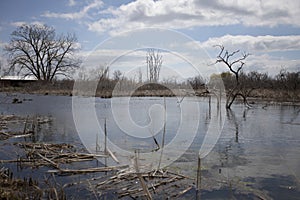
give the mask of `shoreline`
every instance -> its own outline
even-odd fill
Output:
[[[104,99],[108,98],[121,97],[129,97],[127,96],[134,97],[178,97],[176,96],[183,97],[183,96],[190,97],[201,97],[206,98],[210,96],[210,94],[205,93],[205,90],[195,90],[194,93],[196,95],[191,95],[191,92],[188,96],[183,90],[176,90],[176,95],[169,90],[139,90],[131,94],[125,91],[116,95],[112,95],[111,91],[104,91],[96,93],[95,97],[103,98]],[[292,98],[294,99],[279,97],[281,98],[272,97],[261,95],[257,95],[255,96],[249,96],[247,99],[250,105],[254,105],[258,103],[269,105],[283,105],[296,106],[300,106],[300,98]],[[40,95],[45,96],[49,95],[54,96],[79,96],[70,90],[42,90],[30,91],[18,90],[13,90],[8,90],[6,91],[0,90],[0,93],[5,94],[9,97],[9,94],[17,94]],[[235,103],[243,103],[242,98],[237,98]],[[85,95],[79,95],[82,96],[94,96],[87,94]],[[277,91],[270,91],[274,93]],[[11,102],[14,103],[19,103],[17,102]],[[18,100],[13,100],[16,101]]]
[[[44,95],[67,96],[87,96],[104,98],[121,97],[127,96],[134,97],[174,97],[176,96],[181,97],[185,96],[187,97],[191,96],[206,97],[212,96],[204,85],[194,88],[188,87],[185,85],[168,85],[151,83],[139,84],[127,84],[120,86],[114,83],[114,82],[98,84],[96,88],[94,88],[95,83],[92,81],[82,84],[77,85],[77,90],[74,89],[74,80],[64,80],[62,81],[55,81],[51,83],[42,81],[29,83],[21,83],[14,85],[8,84],[0,86],[0,92],[9,94],[13,93],[28,94]],[[258,88],[243,88],[242,93],[246,94],[248,103],[264,102],[273,103],[280,103],[287,102],[290,104],[300,104],[300,89],[286,89],[273,87],[271,88],[264,88],[263,85],[259,85]],[[241,101],[239,95],[236,100],[237,102]]]

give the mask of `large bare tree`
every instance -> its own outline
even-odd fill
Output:
[[[243,98],[244,102],[244,103],[248,105],[247,101],[247,97],[249,94],[251,90],[250,91],[246,90],[246,88],[241,79],[242,70],[245,64],[245,60],[250,54],[246,53],[242,53],[241,56],[237,56],[240,51],[241,50],[235,50],[237,51],[230,52],[224,48],[225,47],[221,45],[217,45],[215,46],[220,48],[220,51],[217,57],[216,62],[217,63],[221,63],[225,64],[225,65],[234,76],[235,81],[235,85],[231,88],[227,88],[228,91],[226,103],[226,109],[230,109],[237,96],[241,96]]]
[[[34,76],[39,80],[44,80],[51,81],[57,76],[69,77],[75,68],[79,67],[80,61],[74,54],[78,48],[76,36],[73,34],[61,35],[57,36],[53,28],[46,25],[39,25],[36,24],[32,25],[22,25],[12,32],[10,43],[4,49],[9,53],[10,69],[15,71],[19,74],[26,76]]]
[[[149,82],[152,82],[157,83],[159,79],[160,72],[163,61],[161,52],[158,50],[152,49],[148,49],[146,57],[147,69],[147,77]]]
[[[2,75],[2,61],[0,59],[0,79]]]

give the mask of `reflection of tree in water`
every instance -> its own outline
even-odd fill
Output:
[[[52,134],[56,131],[55,130],[53,122],[53,117],[49,115],[50,116],[42,116],[44,117],[38,116],[34,116],[32,120],[32,125],[34,129],[34,130],[37,134],[36,133],[33,139],[32,137],[33,142],[39,142],[44,141],[42,142],[51,141],[55,141],[55,134]]]
[[[236,167],[240,165],[244,165],[248,162],[247,161],[245,157],[245,150],[241,144],[240,143],[236,143],[234,140],[230,140],[228,141],[223,143],[218,146],[218,150],[217,151],[219,155],[220,167],[225,168],[232,168]]]
[[[237,135],[234,139],[234,137],[228,138],[227,137],[225,141],[220,142],[216,148],[217,155],[219,158],[219,163],[211,167],[211,169],[215,169],[211,176],[216,177],[218,181],[222,183],[221,187],[229,192],[231,197],[233,198],[234,196],[235,191],[238,190],[242,191],[243,194],[243,190],[240,186],[239,172],[238,167],[247,165],[249,161],[246,158],[245,150],[243,144],[236,142],[236,137],[238,137],[238,133]]]
[[[294,107],[295,108],[292,116],[291,119],[290,123],[293,123],[298,117],[300,112],[300,108]]]
[[[242,121],[246,121],[248,112],[249,109],[244,109],[243,113],[242,118],[240,121],[238,120],[235,114],[231,109],[227,109],[226,112],[227,116],[227,120],[232,123],[235,129],[235,142],[239,143],[239,127],[242,123]]]
[[[248,162],[246,158],[245,151],[243,144],[239,143],[239,136],[240,126],[242,122],[246,120],[248,109],[245,109],[242,115],[242,119],[238,119],[233,111],[229,109],[227,109],[227,118],[229,122],[230,125],[235,128],[234,134],[235,132],[235,137],[226,138],[226,140],[220,143],[219,142],[217,153],[218,151],[220,165],[215,167],[219,167],[219,171],[220,175],[221,173],[225,175],[226,173],[227,179],[230,179],[230,177],[234,177],[235,173],[235,168],[242,165],[246,165]],[[225,172],[222,173],[222,169],[223,171],[226,170],[225,174],[223,173]]]
[[[232,123],[234,125],[235,129],[235,142],[237,142],[238,144],[239,130],[239,125],[237,120],[236,117],[235,113],[231,109],[227,109],[226,111],[228,121]]]
[[[281,106],[280,109],[280,122],[283,124],[300,125],[300,118],[299,120],[300,108],[297,106],[293,106],[293,112],[291,112],[287,109],[283,107],[285,106]],[[287,110],[289,114],[285,114],[286,111],[287,113]],[[287,119],[284,117],[288,117],[288,119]]]

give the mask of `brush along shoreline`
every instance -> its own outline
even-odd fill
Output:
[[[25,90],[21,88],[0,88],[0,92],[7,96],[12,96],[20,94],[48,95],[57,96],[93,96],[102,98],[125,97],[202,97],[207,98],[215,95],[211,94],[205,89],[188,90],[184,89],[173,89],[172,91],[167,89],[147,90],[125,91],[119,91],[115,93],[111,91],[96,91],[96,93],[87,91],[77,91],[62,89],[49,89],[29,90]],[[282,90],[258,89],[251,92],[247,98],[248,102],[251,104],[255,104],[259,103],[271,105],[278,105],[276,104],[285,105],[300,105],[300,90],[295,92],[291,92]],[[12,103],[22,103],[23,99],[12,99]],[[237,97],[237,102],[242,103],[244,99]],[[23,100],[25,101],[28,99]]]

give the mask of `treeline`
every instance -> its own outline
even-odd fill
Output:
[[[97,85],[96,95],[103,97],[111,97],[113,90],[121,92],[126,92],[136,90],[135,95],[139,96],[173,96],[175,95],[165,91],[169,89],[188,89],[192,88],[200,93],[207,91],[206,86],[213,78],[217,76],[222,78],[226,90],[229,91],[236,86],[235,76],[229,72],[224,72],[220,74],[214,74],[207,78],[197,76],[190,78],[185,81],[178,81],[175,79],[166,79],[162,80],[157,83],[143,80],[141,77],[127,77],[117,70],[109,75],[109,68],[104,68],[100,70],[88,72],[94,76],[89,76],[82,74],[77,80],[85,85],[85,88],[92,88],[92,86]],[[286,70],[281,70],[276,76],[270,76],[266,73],[262,73],[255,71],[247,73],[240,73],[239,79],[242,86],[242,91],[245,96],[250,97],[272,98],[285,100],[285,98],[295,100],[300,100],[300,72],[290,72]],[[22,84],[17,87],[1,87],[1,91],[19,91],[28,93],[32,93],[72,95],[74,80],[67,79],[65,80],[53,80],[52,82],[42,81],[38,81]],[[150,91],[148,93],[144,91]]]
[[[254,71],[248,73],[244,73],[242,72],[239,77],[240,81],[243,85],[243,87],[255,89],[259,88],[262,89],[283,90],[296,91],[300,89],[300,71],[298,72],[289,72],[286,70],[281,70],[278,74],[273,77],[270,76],[266,73],[262,73]],[[229,89],[235,86],[235,78],[231,73],[227,72],[223,72],[220,76],[221,76],[224,83],[226,89]],[[213,75],[211,76],[215,76],[217,75]]]
[[[266,73],[262,73],[254,71],[247,73],[241,72],[239,75],[239,85],[237,85],[236,78],[232,73],[228,72],[224,72],[220,74],[212,74],[211,79],[215,76],[221,76],[226,90],[228,95],[232,91],[238,86],[240,91],[239,94],[243,97],[245,101],[247,97],[251,97],[269,99],[280,101],[300,101],[300,71],[296,72],[289,72],[283,68],[278,74],[274,76],[270,76]]]

